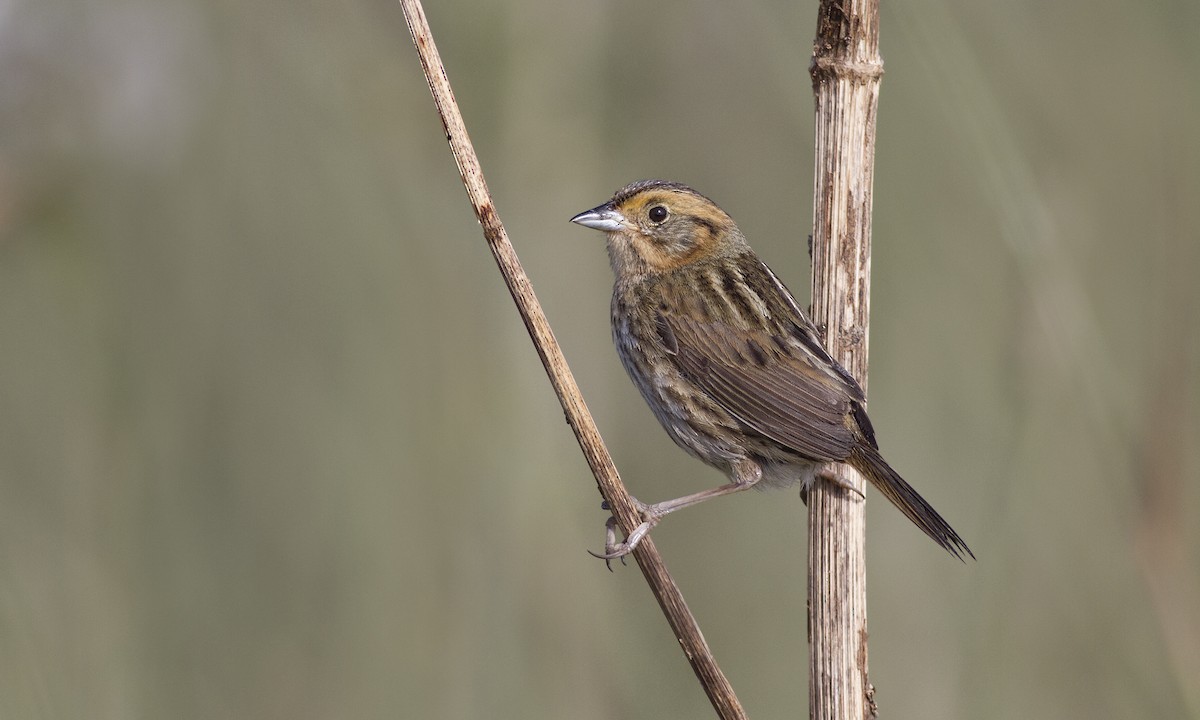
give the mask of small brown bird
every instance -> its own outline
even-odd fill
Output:
[[[731,217],[705,196],[682,184],[651,179],[624,186],[608,202],[574,216],[571,221],[606,233],[608,253],[615,278],[611,309],[613,339],[625,369],[671,438],[685,451],[728,475],[729,484],[649,506],[638,502],[645,521],[620,544],[611,533],[604,557],[610,559],[627,555],[665,514],[703,501],[756,486],[812,485],[819,464],[832,461],[851,464],[935,542],[957,557],[973,554],[957,533],[881,456],[865,409],[863,388],[822,347],[817,329],[777,277],[753,251]]]

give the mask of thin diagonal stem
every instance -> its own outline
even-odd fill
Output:
[[[642,522],[634,502],[624,487],[545,316],[499,218],[479,164],[419,0],[400,0],[418,54],[464,185],[484,235],[533,342],[603,497],[626,534]],[[692,667],[716,711],[721,719],[745,718],[745,714],[727,679],[719,668],[695,620],[650,538],[644,538],[633,554]]]

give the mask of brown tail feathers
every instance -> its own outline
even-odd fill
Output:
[[[962,561],[964,552],[974,560],[974,555],[956,531],[894,470],[887,463],[876,449],[864,443],[858,443],[847,461],[857,469],[907,517],[940,546]]]

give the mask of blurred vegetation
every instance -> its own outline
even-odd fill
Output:
[[[693,718],[711,713],[635,568],[608,573],[583,550],[601,547],[604,516],[588,473],[471,215],[395,2],[7,1],[0,4],[0,718]],[[919,0],[885,5],[875,220],[871,410],[887,456],[968,539],[980,562],[959,566],[872,496],[869,539],[872,677],[883,713],[895,718],[1200,718],[1200,288],[1200,5],[1170,1],[1028,4]],[[445,1],[426,8],[498,205],[629,486],[646,501],[675,496],[721,479],[671,446],[621,371],[607,337],[609,273],[599,237],[566,222],[635,177],[687,181],[729,209],[758,249],[803,299],[807,294],[812,108],[807,72],[815,4]],[[792,492],[742,495],[672,517],[654,535],[751,716],[805,716],[804,509]]]

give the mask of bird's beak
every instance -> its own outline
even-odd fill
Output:
[[[610,232],[614,232],[626,227],[626,218],[619,212],[605,204],[578,214],[571,218],[571,222],[593,229]]]

